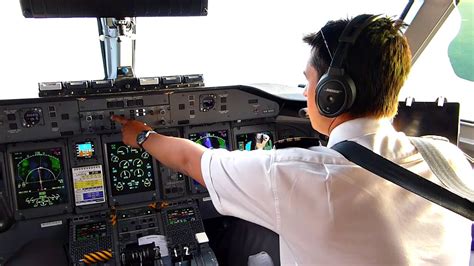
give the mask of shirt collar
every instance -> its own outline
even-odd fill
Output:
[[[370,118],[364,117],[366,118],[359,118],[347,121],[341,124],[334,128],[330,134],[328,142],[327,147],[331,148],[334,145],[342,141],[354,139],[379,132],[382,130],[387,130],[395,132],[395,130],[391,124],[391,120],[386,118],[380,119]]]

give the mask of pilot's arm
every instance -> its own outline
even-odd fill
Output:
[[[146,141],[141,146],[156,159],[166,166],[191,177],[204,186],[205,186],[201,170],[201,158],[206,148],[187,139],[165,136],[157,133],[150,135]],[[129,120],[120,116],[112,116],[112,120],[121,124],[122,126],[122,139],[125,144],[136,148],[140,148],[137,142],[137,138],[138,134],[145,130],[152,130],[152,128],[142,122],[134,120]]]
[[[278,228],[277,221],[277,202],[275,195],[274,179],[271,173],[272,152],[261,150],[251,152],[247,151],[229,151],[222,149],[209,150],[202,146],[186,139],[165,136],[160,134],[152,134],[142,145],[152,156],[166,166],[183,173],[193,178],[201,184],[207,187],[213,203],[219,213],[236,217],[261,225],[276,232]],[[151,128],[141,122],[114,116],[113,120],[122,124],[123,143],[133,147],[138,147],[136,138],[139,133],[145,130],[151,130]]]

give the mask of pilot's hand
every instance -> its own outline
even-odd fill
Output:
[[[126,119],[127,118],[121,116],[113,115],[110,119],[122,125],[122,142],[127,145],[136,148],[140,148],[136,140],[139,133],[146,130],[152,130],[152,128],[144,123],[136,120],[132,120]]]
[[[267,143],[270,139],[270,137],[266,134],[262,133],[258,133],[256,136],[256,149],[259,150],[263,150]]]

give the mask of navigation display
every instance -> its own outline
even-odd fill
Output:
[[[245,150],[249,151],[258,149],[261,150],[271,150],[273,146],[273,137],[272,133],[267,131],[268,132],[260,132],[240,134],[236,136],[237,148],[242,151]]]
[[[209,149],[216,149],[220,148],[230,150],[229,135],[227,130],[219,130],[215,131],[196,133],[190,133],[187,138]],[[202,193],[207,192],[207,189],[192,178],[191,190],[196,193]]]
[[[113,196],[152,191],[155,189],[155,185],[153,173],[153,158],[145,150],[130,147],[120,142],[107,143],[107,153],[109,168],[112,191]]]
[[[189,134],[188,139],[189,139],[205,147],[211,149],[216,149],[220,148],[230,150],[229,139],[227,130],[221,130],[217,131],[206,132],[196,133],[191,133]]]
[[[64,165],[61,148],[50,148],[33,151],[23,151],[11,153],[15,180],[15,186],[17,205],[18,209],[21,210],[51,206],[67,203],[67,190],[65,186],[65,178]]]

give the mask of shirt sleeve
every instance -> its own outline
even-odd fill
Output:
[[[201,159],[201,168],[205,183],[215,207],[220,214],[234,216],[260,225],[275,231],[277,218],[275,194],[270,170],[274,151],[234,151],[230,152],[224,149],[206,150]]]

